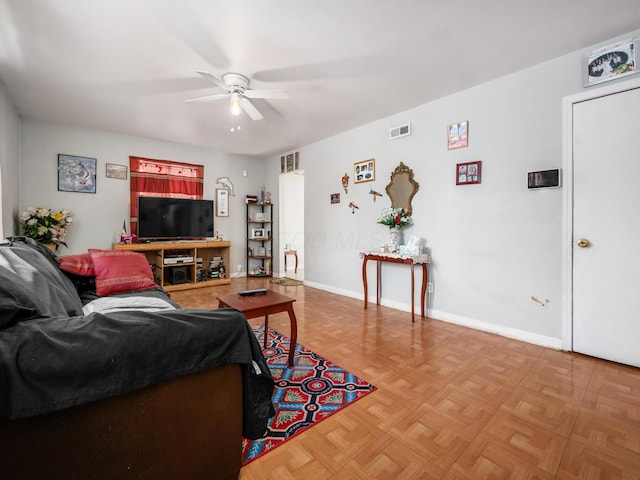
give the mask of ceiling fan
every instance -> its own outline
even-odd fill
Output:
[[[227,73],[222,76],[222,80],[207,72],[201,71],[197,71],[200,75],[210,80],[216,85],[227,92],[186,100],[185,103],[202,103],[230,97],[230,110],[233,115],[239,115],[242,109],[246,112],[252,120],[261,120],[263,116],[254,105],[250,102],[249,98],[272,99],[285,99],[290,98],[285,90],[253,90],[248,88],[249,84],[249,80],[246,76],[235,73]]]

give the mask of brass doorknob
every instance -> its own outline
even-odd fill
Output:
[[[580,239],[577,241],[577,245],[581,248],[587,248],[591,245],[589,240],[585,239]]]

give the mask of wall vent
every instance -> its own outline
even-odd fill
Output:
[[[392,127],[389,132],[389,138],[392,139],[401,138],[399,137],[407,136],[411,134],[411,130],[409,122],[408,124],[403,125],[395,127]]]

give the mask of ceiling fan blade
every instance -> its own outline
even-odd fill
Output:
[[[249,89],[244,92],[244,95],[249,98],[275,99],[288,99],[289,97],[288,93],[284,90],[255,90]]]
[[[185,99],[185,103],[202,103],[216,100],[224,98],[229,96],[228,92],[223,94],[217,94],[186,100]]]
[[[228,91],[229,90],[229,86],[224,83],[224,82],[213,75],[211,73],[203,71],[198,71],[196,72],[205,78],[206,78],[210,80],[215,84],[221,88]]]
[[[248,114],[251,119],[255,121],[263,119],[263,116],[250,101],[246,97],[242,97],[240,101],[242,107],[244,111]]]

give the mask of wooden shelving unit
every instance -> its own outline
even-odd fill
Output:
[[[113,249],[139,252],[145,254],[150,264],[154,266],[154,274],[157,284],[167,291],[174,291],[228,284],[231,283],[228,270],[230,263],[230,253],[231,241],[180,241],[178,242],[156,242],[133,244],[114,244]],[[225,267],[225,277],[211,278],[209,267],[211,260],[220,257]],[[181,261],[173,264],[174,258],[184,258],[189,256],[192,261]]]
[[[247,226],[246,233],[246,275],[249,277],[272,277],[272,235],[273,213],[273,205],[269,203],[250,202],[246,204],[246,222]]]

